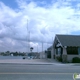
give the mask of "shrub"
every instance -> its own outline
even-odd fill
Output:
[[[72,63],[80,63],[80,58],[79,57],[75,57],[72,59]]]
[[[62,58],[60,57],[56,57],[59,62],[62,62]]]

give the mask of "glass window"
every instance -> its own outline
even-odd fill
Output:
[[[67,50],[67,54],[74,55],[78,55],[78,47],[68,47]]]
[[[58,48],[58,54],[61,54],[61,48]]]
[[[78,49],[78,53],[80,56],[80,46]]]

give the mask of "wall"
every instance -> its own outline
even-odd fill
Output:
[[[67,55],[67,59],[70,63],[74,57],[79,57],[80,59],[80,55]]]
[[[53,59],[53,47],[51,50],[51,59]]]
[[[24,57],[22,56],[0,56],[0,59],[22,59]]]
[[[46,58],[46,54],[44,50],[43,52],[40,52],[40,59],[45,59]]]

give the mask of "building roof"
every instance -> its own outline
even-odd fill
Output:
[[[46,50],[51,50],[52,48],[52,46],[51,46]]]
[[[80,46],[80,35],[56,35],[56,36],[62,45],[63,46]]]

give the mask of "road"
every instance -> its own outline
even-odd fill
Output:
[[[80,73],[80,66],[62,66],[58,65],[60,66],[56,65],[58,66],[54,65],[33,65],[19,64],[0,64],[0,80],[73,80],[73,73]]]

